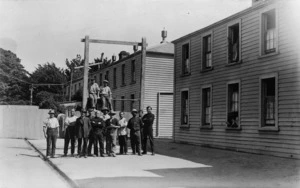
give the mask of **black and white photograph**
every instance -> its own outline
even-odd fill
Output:
[[[300,0],[9,0],[0,0],[0,188],[300,188],[300,10]]]

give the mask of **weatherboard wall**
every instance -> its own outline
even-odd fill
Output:
[[[291,13],[289,5],[284,1],[269,1],[258,6],[244,11],[175,41],[175,53],[174,124],[174,141],[195,144],[211,147],[262,154],[286,157],[300,158],[300,73],[299,50],[299,42],[295,33],[296,27],[292,20],[298,20],[291,17],[297,15]],[[278,97],[277,109],[278,123],[279,131],[259,131],[259,124],[260,120],[259,118],[261,109],[259,105],[260,95],[260,77],[269,74],[276,74],[278,81],[277,85],[278,89],[277,93]],[[278,14],[278,54],[261,57],[259,52],[260,46],[260,20],[261,12],[270,6],[275,6]],[[240,84],[240,130],[227,130],[225,124],[227,116],[226,112],[227,82],[238,80]],[[236,20],[240,21],[241,27],[241,55],[242,63],[231,66],[227,66],[227,27],[229,23]],[[201,129],[201,87],[205,85],[212,85],[212,129]],[[213,70],[206,72],[201,72],[202,54],[202,37],[206,32],[211,32],[213,37],[212,48],[212,60]],[[180,100],[180,93],[182,89],[189,89],[189,127],[181,127],[180,112],[181,105]],[[181,65],[182,57],[182,45],[188,42],[190,43],[191,74],[187,76],[182,76],[182,69]]]

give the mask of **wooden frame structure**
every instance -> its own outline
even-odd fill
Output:
[[[141,64],[142,62],[141,71],[141,83],[140,102],[140,109],[143,109],[144,93],[145,88],[144,84],[145,76],[145,71],[146,51],[146,45],[147,47],[146,38],[144,37],[142,38],[142,42],[133,42],[123,41],[103,40],[93,39],[89,39],[88,35],[83,39],[80,41],[85,43],[84,52],[84,70],[83,95],[83,99],[82,108],[86,108],[88,93],[88,83],[89,53],[89,44],[92,43],[112,44],[123,45],[140,46],[142,47],[141,52],[141,59],[142,57]]]

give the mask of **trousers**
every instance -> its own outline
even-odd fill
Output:
[[[95,108],[97,103],[97,95],[92,93],[90,93],[89,96],[91,99],[92,103],[92,107]]]
[[[130,134],[131,146],[133,154],[135,154],[137,152],[139,155],[141,152],[141,136],[140,131],[130,131]]]
[[[121,154],[125,153],[126,155],[127,151],[127,135],[121,135],[117,138],[119,138],[120,151],[118,152]]]
[[[116,132],[114,133],[108,133],[106,136],[106,150],[108,155],[115,153],[116,147]]]
[[[68,149],[70,141],[71,141],[71,154],[74,154],[75,148],[75,128],[74,126],[71,126],[67,127],[64,140],[64,154],[67,155],[68,151]]]
[[[78,155],[87,155],[88,153],[87,148],[88,142],[88,138],[78,138],[78,149],[77,151]]]
[[[147,153],[147,143],[148,137],[149,139],[151,150],[152,154],[154,151],[154,146],[153,133],[153,129],[151,128],[144,128],[143,137],[143,152],[146,153]]]
[[[56,142],[58,134],[58,128],[47,128],[47,145],[46,156],[50,156],[50,154],[53,158],[55,154],[56,145]]]

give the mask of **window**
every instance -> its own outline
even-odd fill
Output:
[[[212,97],[211,86],[204,86],[206,87],[202,87],[202,122],[201,127],[206,127],[211,128],[212,123],[211,125],[212,109]]]
[[[261,17],[262,31],[261,44],[262,48],[261,52],[263,55],[268,54],[270,54],[276,52],[278,47],[278,39],[277,24],[276,13],[275,9],[273,9],[262,13]]]
[[[278,130],[277,119],[277,76],[275,75],[265,77],[261,78],[260,85],[261,90],[260,93],[260,110],[261,108],[260,117],[260,128],[264,129],[277,130]]]
[[[117,83],[117,77],[116,79],[117,74],[117,70],[118,69],[114,68],[113,73],[113,87],[116,88],[117,86],[116,81]]]
[[[204,37],[203,38],[203,63],[202,68],[203,70],[212,68],[212,38],[210,33],[209,35],[208,35]]]
[[[125,109],[125,96],[122,96],[121,99],[121,111],[123,111],[124,113]]]
[[[131,94],[130,108],[131,111],[134,107],[134,101],[135,97],[134,94]]]
[[[190,54],[189,43],[185,44],[182,47],[182,74],[185,75],[186,75],[190,73]]]
[[[125,64],[123,64],[122,67],[122,85],[125,85]]]
[[[102,73],[100,73],[100,86],[102,86],[103,82],[102,77]]]
[[[240,61],[240,24],[238,23],[235,24],[228,27],[228,63],[236,63]]]
[[[132,83],[135,83],[136,79],[136,73],[135,60],[132,60],[131,63],[131,73]]]
[[[185,90],[181,91],[181,125],[184,126],[188,126],[189,124],[189,94],[188,90]]]
[[[239,83],[229,83],[231,84],[228,84],[227,92],[228,90],[227,105],[227,119],[226,123],[228,128],[240,128],[239,113],[240,94],[239,89]]]
[[[76,93],[77,89],[77,84],[75,84],[74,91],[74,95]]]
[[[105,80],[109,81],[109,71],[106,71],[105,78]]]
[[[79,83],[79,90],[81,87],[81,83]]]

